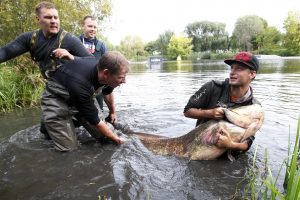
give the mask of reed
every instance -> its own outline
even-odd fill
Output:
[[[267,149],[266,152],[266,157],[264,165],[265,165],[264,169],[258,168],[256,163],[257,147],[254,154],[253,161],[252,165],[246,175],[245,179],[238,183],[236,192],[232,199],[237,199],[238,193],[240,193],[240,189],[238,189],[241,182],[248,181],[249,183],[243,192],[242,199],[250,199],[254,200],[259,199],[278,200],[276,199],[285,200],[293,200],[300,199],[300,170],[298,161],[299,155],[299,151],[300,118],[299,117],[295,142],[294,146],[293,151],[290,155],[291,146],[289,141],[288,156],[283,162],[276,177],[274,177],[271,169],[268,165],[268,160]],[[285,182],[283,185],[286,187],[280,187],[278,183],[279,174],[280,175],[284,165],[286,165],[285,178]]]
[[[20,66],[14,66],[2,65],[0,68],[0,112],[7,112],[17,108],[25,108],[32,107],[40,105],[40,97],[44,87],[44,83],[43,79],[38,71],[39,70],[33,70],[30,68],[20,68]]]

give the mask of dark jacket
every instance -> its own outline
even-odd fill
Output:
[[[107,52],[108,51],[104,43],[96,38],[96,36],[94,39],[90,39],[84,38],[84,36],[82,35],[78,37],[83,44],[83,40],[85,43],[89,43],[94,45],[95,49],[95,50],[92,54],[99,60],[103,54]]]
[[[39,63],[40,70],[45,78],[45,71],[51,67],[51,54],[54,49],[58,48],[59,38],[63,30],[61,28],[58,33],[50,38],[46,38],[41,30],[39,30],[34,44],[31,44],[31,40],[32,36],[35,31],[27,32],[22,34],[12,41],[6,45],[0,48],[0,63],[9,60],[29,51],[32,57],[35,61]],[[71,53],[75,58],[91,56],[91,55],[85,48],[81,43],[78,38],[74,36],[69,33],[67,33],[63,39],[60,48],[65,49]],[[62,64],[65,61],[61,60]]]
[[[67,103],[71,106],[75,106],[78,111],[80,116],[84,117],[90,123],[94,125],[99,124],[100,120],[98,116],[98,111],[94,103],[94,98],[93,98],[95,91],[101,87],[103,87],[102,92],[105,95],[110,94],[113,90],[113,88],[99,83],[98,81],[97,60],[94,58],[85,58],[81,59],[75,60],[66,63],[59,68],[52,77],[52,79],[66,88],[69,93],[70,97]]]
[[[217,81],[213,80],[206,83],[193,95],[190,98],[186,106],[185,105],[184,112],[185,112],[191,108],[204,109],[212,109],[218,107],[227,107],[229,108],[236,107],[253,104],[254,103],[259,103],[253,96],[251,92],[251,97],[246,101],[242,103],[234,103],[230,101],[230,90],[229,79],[225,79],[225,81]],[[196,125],[197,126],[209,120],[210,119],[204,118],[202,119],[198,119]]]

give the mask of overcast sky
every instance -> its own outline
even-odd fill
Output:
[[[157,39],[159,35],[168,30],[174,31],[178,35],[183,33],[185,26],[190,23],[197,21],[201,21],[205,20],[225,23],[227,32],[231,35],[236,21],[239,17],[246,15],[257,15],[267,20],[268,24],[276,27],[282,32],[283,23],[287,16],[289,11],[294,10],[300,11],[300,0],[112,0],[113,8],[113,14],[109,23],[107,30],[104,34],[115,46],[127,35],[136,35],[141,37],[146,42]]]

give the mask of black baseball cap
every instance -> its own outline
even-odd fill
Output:
[[[245,66],[246,66],[252,70],[255,70],[257,72],[259,68],[259,62],[258,60],[255,56],[248,52],[239,52],[239,53],[235,55],[232,59],[228,59],[224,60],[225,63],[229,65],[232,65],[234,63],[239,63],[244,65]]]

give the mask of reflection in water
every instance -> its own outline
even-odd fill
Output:
[[[236,162],[230,162],[224,159],[212,161],[190,161],[172,156],[165,156],[155,155],[143,146],[137,138],[124,136],[127,141],[124,145],[105,144],[97,143],[83,130],[79,130],[79,139],[82,144],[80,149],[69,153],[60,153],[53,150],[51,141],[45,141],[38,131],[39,126],[34,126],[16,133],[9,137],[16,129],[1,133],[0,160],[0,193],[1,199],[97,199],[100,194],[115,199],[147,199],[149,194],[151,199],[228,199],[235,191],[236,184],[242,180],[247,170],[251,165],[253,154],[257,145],[257,166],[264,166],[264,148],[268,149],[268,161],[275,176],[287,153],[289,128],[292,142],[295,138],[296,126],[300,111],[300,71],[299,60],[283,60],[283,62],[261,60],[262,65],[261,70],[253,83],[255,95],[261,102],[266,112],[265,122],[249,152],[240,156]],[[228,76],[229,68],[221,62],[213,62],[191,63],[182,61],[179,66],[174,62],[164,63],[164,67],[148,69],[146,65],[133,65],[126,84],[116,89],[115,94],[119,120],[126,123],[134,130],[174,137],[187,133],[195,126],[195,120],[185,118],[182,113],[185,105],[190,96],[203,84],[212,79],[222,80]],[[19,116],[3,117],[0,121],[0,127],[9,127],[14,125],[19,130],[24,128],[24,123],[8,123]],[[38,124],[40,115],[37,109],[34,121],[30,124]],[[279,178],[279,187],[283,180],[283,174]]]

